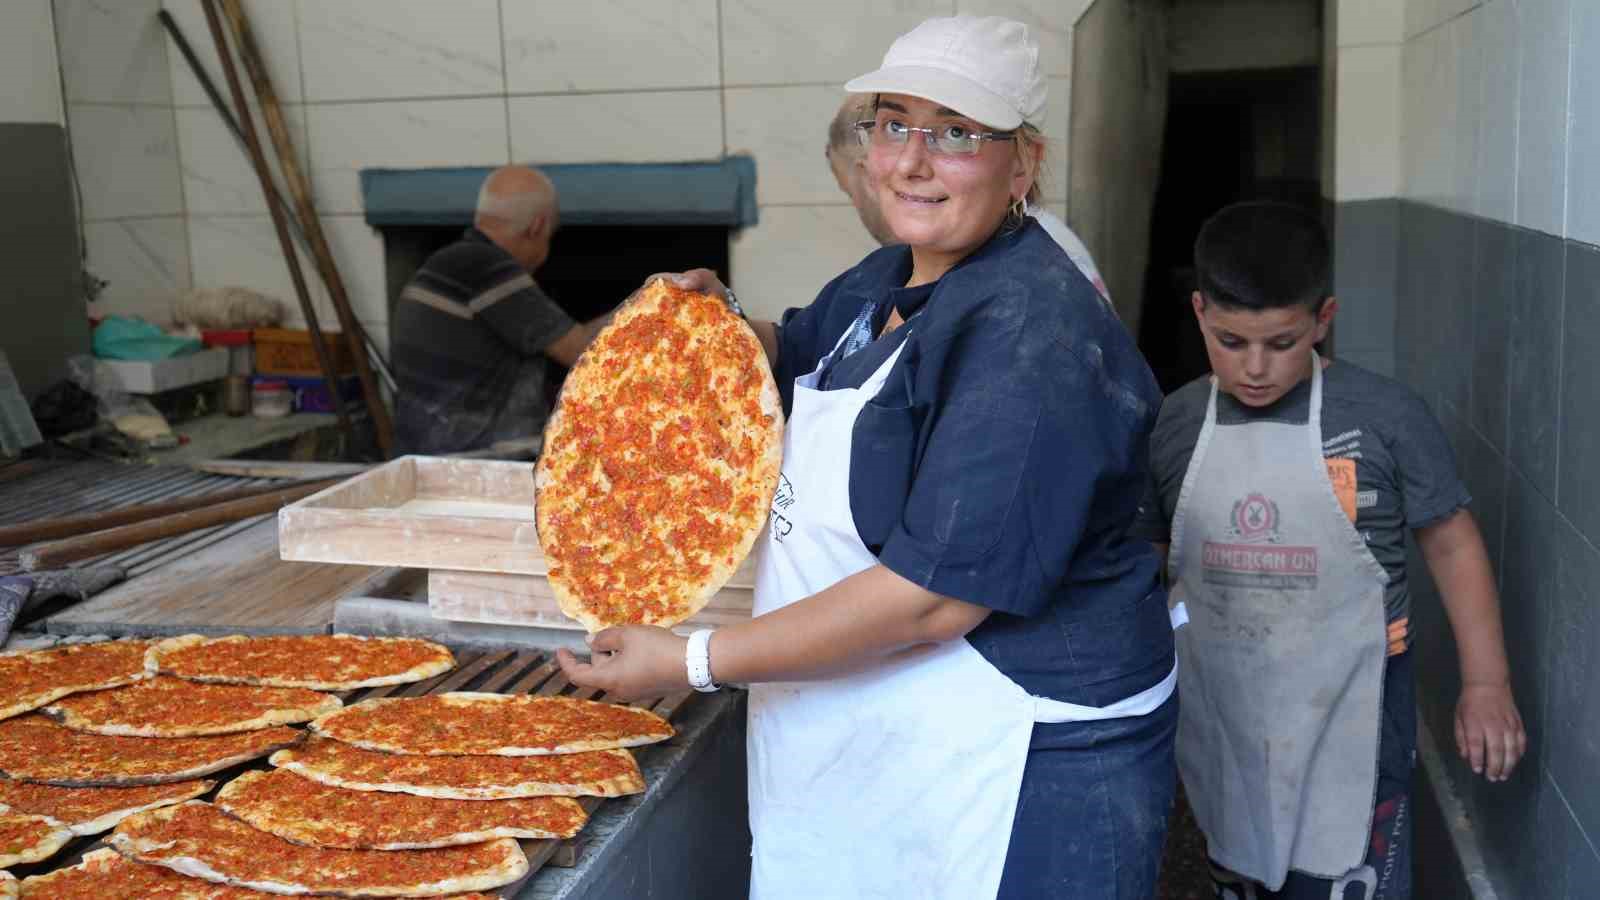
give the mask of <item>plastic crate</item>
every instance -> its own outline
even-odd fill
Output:
[[[306,377],[321,377],[322,373],[309,331],[298,329],[256,329],[253,333],[255,348],[255,372],[262,375]],[[324,331],[323,335],[327,344],[335,373],[341,375],[355,372],[354,361],[341,331]]]
[[[293,412],[333,413],[335,409],[328,390],[326,380],[321,377],[271,376],[257,376],[251,384],[270,381],[285,384],[292,399],[291,408]],[[360,379],[352,375],[338,378],[339,391],[346,404],[348,410],[352,404],[360,404],[362,397]]]

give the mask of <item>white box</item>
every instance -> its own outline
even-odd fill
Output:
[[[227,348],[206,349],[190,354],[152,361],[96,359],[95,380],[97,385],[136,394],[152,394],[222,378],[228,374],[229,354]]]

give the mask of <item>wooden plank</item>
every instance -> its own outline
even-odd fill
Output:
[[[331,627],[335,602],[374,576],[370,567],[290,563],[278,559],[276,523],[268,518],[226,540],[141,575],[86,602],[46,620],[46,629],[58,633],[83,633],[99,630],[152,634],[204,633],[217,635],[237,633],[254,634],[326,632]]]
[[[373,467],[369,465],[358,463],[332,463],[256,460],[206,459],[188,463],[187,467],[198,472],[239,477],[297,479],[314,479],[336,477],[346,477],[362,473]]]
[[[545,576],[430,569],[427,576],[430,613],[437,619],[455,621],[581,630],[585,627],[562,612]],[[674,629],[686,633],[697,628],[726,626],[749,620],[752,614],[755,561],[752,554],[738,569],[728,585],[714,595],[706,607]]]

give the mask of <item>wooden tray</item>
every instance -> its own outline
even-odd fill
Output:
[[[561,612],[546,578],[538,575],[501,574],[433,569],[428,573],[428,594],[430,611],[435,618],[456,621],[582,630],[584,626]],[[754,577],[754,558],[752,554],[739,568],[726,586],[713,597],[706,607],[673,630],[684,633],[705,627],[718,627],[748,620],[752,614]]]
[[[406,456],[390,462],[279,510],[279,553],[284,560],[542,575],[548,570],[537,538],[534,516],[533,463]]]
[[[283,508],[279,513],[279,551],[284,560],[427,568],[429,605],[434,617],[442,620],[582,630],[582,625],[562,614],[546,579],[548,568],[538,541],[534,519],[533,463],[412,457],[408,455]],[[750,618],[755,580],[754,557],[747,558],[727,584],[702,611],[679,626],[679,631],[730,624]]]

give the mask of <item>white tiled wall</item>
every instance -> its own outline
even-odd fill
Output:
[[[510,159],[504,98],[484,98],[308,104],[308,137],[312,183],[319,209],[326,212],[359,213],[363,210],[359,185],[359,170],[368,167],[418,167],[504,164]]]
[[[387,316],[381,242],[364,223],[358,172],[369,167],[490,166],[516,161],[535,163],[688,161],[748,152],[757,159],[760,224],[735,235],[730,244],[734,274],[755,309],[771,314],[808,300],[823,283],[873,248],[822,158],[826,129],[847,79],[875,67],[892,39],[926,17],[961,12],[1010,16],[1035,28],[1051,93],[1046,133],[1052,144],[1044,197],[1062,213],[1067,192],[1072,28],[1092,0],[545,0],[244,0],[359,319],[385,332]],[[55,0],[79,171],[90,221],[90,263],[115,275],[105,307],[147,313],[164,308],[159,296],[194,286],[244,285],[279,297],[293,310],[295,298],[254,173],[179,54],[167,45],[154,16],[164,6],[176,19],[220,89],[227,90],[198,0]],[[307,263],[315,304],[326,310],[326,292]]]
[[[1600,4],[1584,0],[1411,0],[1406,4],[1402,113],[1403,196],[1561,236],[1600,244],[1600,71],[1592,63],[1600,49]]]
[[[0,123],[62,123],[63,117],[59,70],[51,5],[47,0],[12,0],[0,5],[0,85],[6,86],[0,92]]]
[[[190,274],[186,221],[180,216],[93,222],[85,224],[88,269],[107,283],[96,311],[140,316],[151,321],[164,322],[169,318],[173,299],[188,285]]]
[[[1551,234],[1564,235],[1566,204],[1568,81],[1572,41],[1568,29],[1573,0],[1517,0],[1517,14],[1521,19],[1518,35],[1520,51],[1518,89],[1518,163],[1517,167],[1518,205],[1517,224]]]
[[[340,101],[429,97],[501,95],[506,91],[497,0],[453,0],[447,4],[429,0],[340,0],[336,2],[302,2],[298,4],[300,52],[307,101]]]
[[[717,0],[588,0],[524,0],[503,5],[503,37],[508,90],[515,94],[711,87],[720,86]]]

